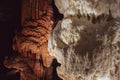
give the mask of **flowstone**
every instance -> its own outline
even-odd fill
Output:
[[[119,10],[120,5],[120,1],[118,0],[100,0],[102,1],[96,0],[55,0],[56,5],[59,10],[64,16],[63,20],[59,21],[56,27],[53,31],[50,38],[49,37],[48,47],[50,55],[56,57],[56,58],[61,65],[61,66],[57,68],[58,75],[64,80],[119,80],[120,78],[120,8]]]

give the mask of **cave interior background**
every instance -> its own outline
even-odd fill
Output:
[[[8,80],[8,79],[5,78],[9,78],[9,80],[16,80],[20,80],[18,79],[19,75],[18,74],[14,75],[13,75],[10,77],[6,75],[8,71],[12,71],[11,70],[4,67],[3,65],[3,61],[6,55],[7,56],[13,55],[12,48],[12,41],[15,34],[15,30],[20,28],[21,24],[21,0],[0,0],[0,28],[1,26],[0,33],[0,37],[1,35],[0,41],[0,45],[1,43],[0,48],[1,48],[0,51],[0,79],[3,80]]]

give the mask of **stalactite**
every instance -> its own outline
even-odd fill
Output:
[[[46,1],[44,1],[44,11],[43,9],[44,13],[46,13],[47,7],[48,5]]]
[[[34,8],[33,6],[34,12],[34,19],[36,19],[36,0],[34,0]]]
[[[35,18],[36,20],[36,0],[34,0],[34,8]]]
[[[36,19],[38,19],[38,0],[36,0]]]
[[[39,7],[38,5],[39,9],[39,19],[42,14],[42,9],[41,4],[42,6],[42,0],[39,0]]]
[[[44,0],[40,0],[40,5],[39,3],[40,7],[40,16],[42,16],[44,12],[45,8],[44,6],[45,6],[44,2],[46,2]]]
[[[34,8],[33,10],[34,4],[33,6],[34,0],[32,0],[31,3],[31,7],[32,19],[34,19]]]
[[[26,4],[25,5],[27,9],[26,13],[27,12],[26,14],[28,15],[28,19],[31,19],[31,5],[30,0],[26,0]],[[24,14],[23,13],[23,15],[24,15]]]
[[[39,3],[40,5],[40,0],[38,0],[38,19],[39,17],[39,12],[40,8]]]
[[[30,10],[31,16],[30,16],[32,20],[32,0],[30,0]]]
[[[29,16],[31,19],[31,9],[30,0],[28,0],[29,12],[30,15]]]

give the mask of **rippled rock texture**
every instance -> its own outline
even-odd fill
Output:
[[[64,80],[119,80],[120,78],[120,7],[120,1],[118,0],[55,0],[56,5],[59,10],[64,16],[63,20],[59,21],[56,27],[52,33],[50,39],[49,37],[49,41],[48,46],[50,55],[56,57],[61,66],[57,68],[57,72],[59,76],[60,77]]]
[[[52,0],[23,0],[23,5],[22,7],[26,9],[24,10],[23,10],[22,23],[22,29],[17,31],[13,41],[13,49],[15,53],[15,54],[9,57],[6,57],[5,61],[4,62],[5,67],[11,69],[16,69],[16,70],[12,72],[15,73],[19,72],[20,74],[20,80],[61,80],[57,75],[56,69],[58,65],[59,67],[60,65],[61,64],[57,63],[57,60],[53,58],[53,57],[49,55],[48,48],[48,39],[52,30],[54,22],[53,21],[53,13]],[[28,11],[25,11],[26,10]]]

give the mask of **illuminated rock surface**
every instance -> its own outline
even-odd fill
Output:
[[[49,55],[48,50],[48,39],[52,30],[54,22],[53,21],[53,8],[51,4],[52,4],[52,0],[44,0],[46,1],[40,0],[23,0],[25,6],[22,7],[26,9],[22,12],[25,13],[26,14],[22,17],[24,18],[22,22],[23,23],[22,26],[21,30],[17,31],[16,32],[13,42],[13,45],[14,55],[10,56],[6,58],[5,59],[4,64],[6,68],[11,69],[15,69],[15,71],[13,71],[14,74],[18,72],[20,73],[20,80],[61,80],[58,76],[56,70],[57,66],[60,66],[60,64],[58,64],[56,59]],[[24,11],[27,9],[31,9],[27,12],[32,15],[31,16],[26,13],[27,11]],[[38,1],[42,1],[40,2],[39,3],[39,9],[38,6],[34,4],[38,4]],[[31,3],[30,5],[30,1],[32,1]],[[39,10],[39,12],[37,11]],[[27,18],[26,16],[27,14]],[[35,3],[32,3],[33,2]],[[29,13],[30,12],[32,13]],[[38,15],[39,14],[39,17]]]
[[[97,0],[91,1],[93,0],[55,0],[56,5],[60,12],[60,13],[64,14],[64,16],[63,20],[59,22],[54,30],[51,35],[48,46],[50,55],[51,55],[57,58],[58,62],[61,63],[61,66],[57,68],[57,71],[60,77],[64,80],[119,80],[120,78],[120,7],[120,2],[119,0],[113,1],[115,0],[100,0],[102,1]]]

